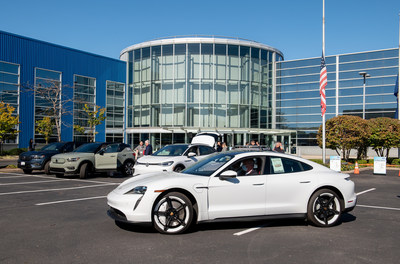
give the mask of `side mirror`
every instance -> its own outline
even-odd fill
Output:
[[[103,155],[104,155],[104,151],[105,153],[104,149],[102,149],[96,154]]]
[[[226,179],[236,178],[237,176],[237,172],[233,170],[229,170],[222,172],[219,177],[220,180],[228,180]]]
[[[187,156],[190,158],[191,157],[197,156],[196,153],[192,152],[189,152]]]

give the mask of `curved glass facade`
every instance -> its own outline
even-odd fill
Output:
[[[245,40],[213,37],[205,38],[189,37],[191,38],[173,38],[150,41],[132,46],[121,52],[121,59],[128,61],[127,128],[128,143],[135,145],[139,139],[151,138],[154,145],[163,145],[187,140],[188,133],[194,133],[200,131],[216,131],[232,136],[228,140],[230,145],[243,144],[248,140],[255,139],[265,144],[269,141],[260,136],[264,130],[272,128],[273,82],[274,63],[283,59],[282,53],[274,48],[255,42]]]

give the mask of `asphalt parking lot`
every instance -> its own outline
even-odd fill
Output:
[[[107,215],[106,195],[121,182],[126,179],[118,177],[95,177],[84,180],[76,178],[58,178],[40,173],[26,175],[17,170],[10,171],[0,170],[0,208],[1,212],[0,225],[0,263],[199,263],[400,263],[400,178],[397,171],[388,171],[386,175],[373,175],[371,170],[363,171],[358,175],[352,175],[358,195],[358,205],[353,211],[343,216],[343,223],[333,228],[319,228],[312,226],[301,220],[280,220],[244,223],[227,223],[201,224],[186,234],[173,236],[159,234],[149,227],[131,226],[118,226]]]

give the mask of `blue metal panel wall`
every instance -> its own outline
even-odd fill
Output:
[[[73,78],[74,74],[95,78],[96,80],[96,104],[102,107],[106,107],[106,80],[126,83],[126,63],[122,61],[93,54],[69,48],[0,31],[0,60],[2,61],[20,64],[21,78],[21,85],[34,85],[34,69],[37,67],[62,72],[62,84],[73,88]],[[20,99],[20,138],[19,147],[27,147],[29,139],[34,137],[34,98],[31,92],[21,92]],[[72,140],[73,130],[72,126],[63,126],[62,131],[62,141]],[[96,137],[97,141],[105,141],[105,122],[96,128],[99,133]],[[73,116],[68,116],[63,118],[67,124],[72,124]],[[65,94],[72,99],[72,89],[68,89],[70,94]]]

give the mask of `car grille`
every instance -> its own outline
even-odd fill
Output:
[[[61,158],[52,158],[52,162],[56,164],[64,164],[65,163],[65,159]]]
[[[65,171],[65,169],[63,168],[52,168],[54,167],[50,168],[50,171],[53,172],[60,172],[64,173]]]

